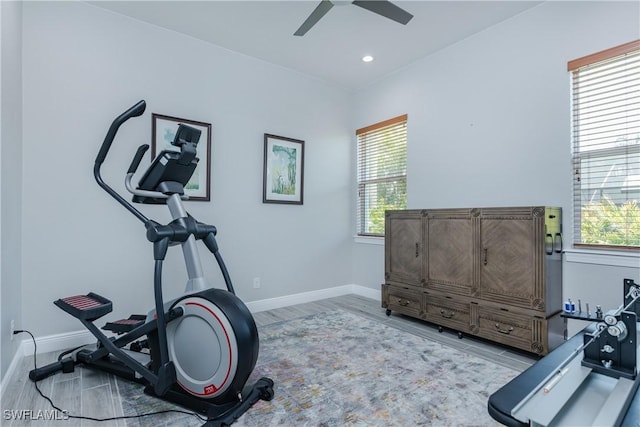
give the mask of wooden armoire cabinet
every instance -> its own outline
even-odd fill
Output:
[[[460,337],[464,334],[474,335],[537,354],[546,354],[563,341],[563,323],[560,317],[562,277],[561,253],[562,249],[561,209],[546,207],[516,207],[512,208],[470,208],[387,211],[385,219],[385,282],[382,286],[382,305],[389,315],[394,311],[424,320],[457,331]]]

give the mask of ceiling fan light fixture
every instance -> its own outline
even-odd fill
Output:
[[[361,58],[363,62],[368,63],[373,61],[374,59],[374,57],[370,55],[366,55]]]

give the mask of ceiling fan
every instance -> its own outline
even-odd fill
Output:
[[[386,0],[372,0],[370,1],[352,1],[351,3],[399,23],[406,25],[414,16],[401,8]],[[334,3],[350,3],[345,1],[336,1],[322,0],[301,26],[294,34],[296,36],[304,36],[334,5]]]

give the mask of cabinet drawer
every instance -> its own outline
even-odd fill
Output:
[[[383,285],[383,307],[392,310],[415,317],[420,317],[422,296],[420,292],[412,290],[412,289],[388,285]]]
[[[539,354],[548,352],[546,341],[546,320],[509,312],[508,310],[488,308],[480,308],[478,313],[479,335],[497,342]]]
[[[440,297],[428,295],[426,297],[424,319],[439,325],[450,327],[459,331],[468,332],[470,327],[470,308],[469,304],[456,302],[455,300],[444,297]]]

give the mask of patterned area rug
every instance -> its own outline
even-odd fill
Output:
[[[497,425],[487,413],[487,397],[517,375],[516,371],[342,310],[313,315],[260,328],[260,356],[250,382],[266,375],[275,381],[275,398],[269,402],[260,401],[234,424],[238,426],[418,426],[463,426]],[[172,406],[142,394],[140,386],[119,381],[125,415],[134,415]],[[182,426],[203,424],[193,417],[171,414],[128,421],[128,426]]]

